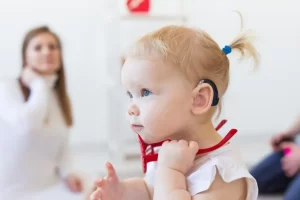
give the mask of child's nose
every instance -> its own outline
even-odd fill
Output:
[[[138,107],[134,104],[132,105],[130,105],[128,109],[128,113],[131,117],[131,115],[139,116],[140,112]]]

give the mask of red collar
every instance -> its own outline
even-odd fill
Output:
[[[146,144],[142,139],[140,136],[138,136],[140,145],[141,155],[143,171],[145,174],[147,170],[147,165],[150,161],[151,162],[157,161],[158,157],[158,154],[154,152],[154,148],[162,145],[164,141],[162,142],[151,144]],[[236,134],[237,130],[235,129],[231,129],[223,139],[217,144],[211,147],[203,149],[199,149],[199,150],[197,153],[197,155],[206,153],[211,152],[221,147],[225,144]],[[218,125],[216,128],[216,130],[218,130],[228,121],[226,120],[222,120]],[[152,151],[148,154],[146,154],[147,149],[148,150]]]

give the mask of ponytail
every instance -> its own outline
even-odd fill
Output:
[[[241,31],[242,33],[237,36],[230,44],[229,46],[230,46],[232,51],[238,51],[241,55],[242,58],[252,58],[254,62],[255,67],[257,67],[259,63],[259,55],[254,46],[253,43],[255,39],[255,37],[252,31],[250,30],[246,31],[243,31],[243,18],[240,12],[236,11],[239,15],[241,20]]]
[[[233,52],[234,51],[238,51],[241,55],[242,58],[252,58],[254,62],[255,67],[257,67],[259,63],[259,55],[254,46],[253,45],[253,41],[254,37],[252,34],[251,36],[249,30],[248,32],[242,33],[231,42],[230,46]]]

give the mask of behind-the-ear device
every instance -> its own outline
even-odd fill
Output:
[[[199,84],[206,83],[210,85],[212,87],[214,95],[213,96],[213,100],[211,105],[214,106],[218,105],[219,101],[218,90],[216,85],[212,80],[206,79],[204,79],[200,81]]]

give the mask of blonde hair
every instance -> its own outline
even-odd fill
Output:
[[[172,25],[170,26],[166,26],[148,34],[137,40],[134,44],[128,51],[125,57],[134,57],[159,60],[171,63],[173,65],[179,67],[196,86],[201,79],[209,79],[215,82],[219,93],[220,102],[218,107],[219,109],[218,117],[221,111],[221,98],[225,93],[229,84],[229,60],[227,56],[209,34],[200,29],[187,28],[183,26]],[[253,37],[250,31],[242,33],[232,41],[229,45],[233,51],[239,52],[243,58],[247,57],[251,57],[254,61],[255,66],[257,66],[259,61],[258,53],[252,43]],[[214,114],[216,109],[212,109]]]

